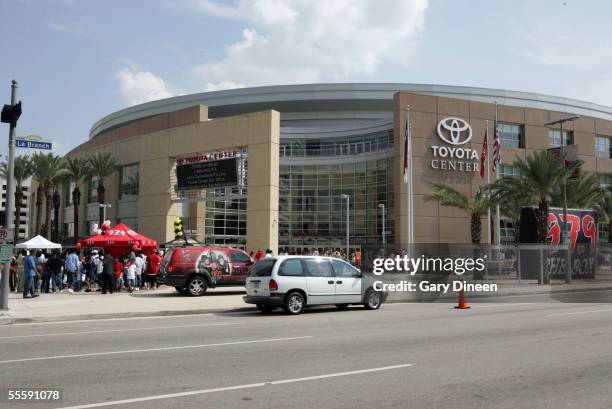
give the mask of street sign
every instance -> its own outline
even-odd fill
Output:
[[[52,150],[52,142],[49,141],[39,136],[35,135],[31,135],[27,136],[20,136],[16,137],[16,147],[24,148],[37,149],[48,150]]]
[[[12,260],[13,252],[13,248],[14,248],[13,244],[1,244],[0,247],[0,263],[8,263]]]

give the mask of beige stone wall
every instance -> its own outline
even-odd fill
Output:
[[[416,243],[470,243],[470,220],[463,211],[442,206],[434,202],[425,203],[422,196],[429,192],[428,182],[435,181],[446,183],[466,194],[472,195],[487,182],[476,172],[445,171],[432,169],[430,163],[434,157],[430,145],[448,145],[438,137],[436,130],[438,122],[445,117],[456,116],[469,122],[473,130],[472,142],[464,146],[477,150],[480,156],[486,125],[489,120],[489,148],[492,153],[492,131],[495,114],[495,104],[407,93],[396,93],[394,97],[395,171],[397,176],[395,180],[395,242],[407,243],[407,190],[402,178],[405,125],[409,109],[412,128],[413,150],[414,234]],[[548,128],[543,124],[567,115],[558,112],[498,105],[498,122],[524,125],[525,150],[502,147],[502,164],[512,164],[517,157],[523,158],[532,151],[549,148]],[[612,136],[612,122],[583,116],[574,122],[565,124],[564,129],[574,131],[574,142],[579,145],[580,157],[585,163],[583,168],[589,172],[606,173],[612,171],[612,159],[594,157],[595,135]],[[483,221],[482,243],[488,241],[486,216]],[[496,176],[491,173],[491,181]]]
[[[174,238],[173,222],[182,204],[171,202],[170,173],[177,157],[203,152],[239,147],[247,147],[249,168],[247,206],[247,250],[270,248],[277,252],[278,234],[278,192],[280,115],[275,111],[265,111],[208,121],[207,107],[197,106],[138,121],[103,133],[74,149],[67,155],[86,155],[95,151],[111,152],[121,165],[139,164],[139,196],[138,205],[139,231],[163,243]],[[118,195],[119,176],[117,171],[105,181],[107,202],[113,206],[107,210],[107,218],[115,221]],[[198,230],[204,232],[205,208],[204,203],[189,205],[192,217],[196,217]],[[85,220],[87,188],[82,186],[81,220]],[[84,222],[79,229],[83,232]]]

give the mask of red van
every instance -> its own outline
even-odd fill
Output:
[[[213,288],[220,285],[244,285],[247,275],[247,271],[254,261],[247,253],[238,248],[216,247],[179,247],[167,249],[160,266],[158,278],[160,283],[175,287],[179,292],[192,296],[203,296],[209,286]]]

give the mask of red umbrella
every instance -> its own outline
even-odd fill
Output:
[[[149,238],[133,230],[127,225],[121,223],[106,231],[106,235],[95,235],[80,241],[80,244],[84,247],[98,247],[110,252],[113,256],[117,256],[123,253],[128,252],[136,246],[145,253],[152,253],[158,246],[157,241]]]

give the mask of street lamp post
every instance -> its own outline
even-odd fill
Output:
[[[378,206],[380,209],[381,207],[382,215],[382,241],[383,247],[386,247],[386,237],[385,226],[386,228],[385,219],[385,205],[382,203],[381,202]]]
[[[342,194],[342,199],[346,199],[346,253],[347,261],[350,261],[349,244],[350,246],[349,231],[349,221],[350,223],[349,214],[349,210],[350,196],[347,194]]]
[[[567,247],[565,257],[566,264],[565,273],[565,283],[571,283],[571,275],[572,271],[571,266],[571,259],[568,227],[567,218],[567,178],[565,178],[562,188],[563,190],[563,227],[561,230],[560,238],[562,244],[566,244],[564,239],[568,238],[567,243]],[[557,120],[548,122],[543,125],[548,126],[559,124],[560,128],[560,136],[562,152],[565,152],[565,139],[563,133],[563,124],[566,122],[571,122],[581,117],[579,116],[571,116],[566,118],[562,118]]]
[[[9,107],[13,112],[12,118],[6,118],[10,121],[8,145],[8,159],[6,189],[5,212],[5,227],[11,229],[14,223],[14,214],[15,210],[14,203],[14,151],[16,135],[16,128],[17,120],[21,113],[21,102],[17,105],[17,86],[18,84],[16,80],[12,80],[11,87],[11,107]],[[3,267],[2,274],[0,281],[0,310],[8,310],[9,278],[9,274],[10,262],[6,262]],[[20,231],[13,231],[13,242],[16,238]],[[6,105],[2,113],[2,121],[5,122],[4,114],[5,114]]]

